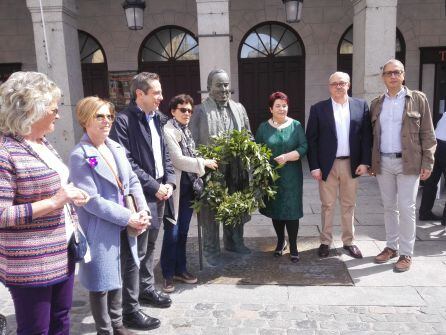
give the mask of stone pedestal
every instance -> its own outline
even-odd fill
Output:
[[[201,90],[207,91],[207,76],[211,70],[220,68],[226,71],[231,79],[230,66],[230,45],[229,22],[229,0],[197,0],[197,17],[198,27],[199,49],[200,76]],[[202,99],[206,98],[207,94],[202,94]]]
[[[75,105],[83,96],[83,90],[77,27],[77,9],[75,0],[41,0],[42,6],[42,12],[39,0],[27,0],[27,5],[32,17],[37,63],[37,70],[48,75],[61,89],[63,94],[59,108],[61,117],[56,126],[56,130],[47,137],[65,161],[70,151],[80,137],[82,131],[76,120],[75,113]]]
[[[388,60],[395,57],[396,26],[397,8],[397,0],[351,0],[354,6],[353,35],[353,96],[364,98],[369,102],[377,95],[383,92],[384,88],[381,77],[381,71],[380,67]]]

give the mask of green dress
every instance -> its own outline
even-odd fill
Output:
[[[268,121],[263,122],[259,127],[256,134],[256,142],[264,144],[272,150],[272,158],[291,151],[296,150],[300,156],[299,160],[287,162],[283,167],[277,170],[281,177],[276,181],[277,191],[275,199],[266,201],[266,208],[260,209],[260,213],[275,220],[297,220],[303,217],[302,192],[303,188],[303,178],[301,158],[307,153],[307,142],[304,131],[299,121],[291,119],[291,123],[283,128],[277,129],[270,125]],[[271,158],[271,164],[276,167],[277,163]]]

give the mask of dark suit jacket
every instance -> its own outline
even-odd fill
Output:
[[[158,200],[155,195],[159,188],[160,184],[156,179],[155,162],[152,147],[151,134],[145,113],[140,110],[133,101],[129,106],[117,115],[111,131],[109,137],[119,143],[125,148],[126,154],[133,170],[140,180],[144,193],[152,214],[152,227],[157,228],[160,224],[157,219],[156,201]],[[176,182],[174,168],[173,168],[160,124],[160,112],[156,111],[155,121],[161,141],[161,145],[163,161],[164,173],[162,184],[170,183],[175,188]],[[170,206],[172,206],[171,202],[169,201]],[[170,209],[174,212],[173,208]]]
[[[331,98],[317,103],[311,107],[309,118],[307,125],[306,135],[308,142],[308,150],[307,154],[309,163],[310,170],[321,169],[323,180],[326,180],[330,172],[336,158],[337,144],[337,138],[335,121]],[[357,177],[355,171],[359,164],[371,165],[371,141],[372,137],[369,110],[367,103],[363,100],[349,97],[350,119],[350,130],[349,137],[350,153],[351,171],[352,177]]]

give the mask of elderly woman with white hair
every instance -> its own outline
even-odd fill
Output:
[[[0,88],[0,280],[10,291],[14,304],[17,323],[17,334],[69,334],[69,312],[71,307],[74,277],[74,262],[69,259],[67,251],[67,243],[77,222],[76,213],[71,209],[70,202],[82,207],[88,200],[87,193],[67,183],[69,171],[45,136],[54,130],[55,123],[59,118],[58,102],[61,96],[61,90],[46,75],[35,72],[15,72]]]

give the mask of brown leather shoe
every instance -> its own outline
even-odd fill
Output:
[[[344,244],[343,249],[347,250],[350,256],[354,258],[361,259],[363,258],[363,256],[359,248],[355,245],[345,246]]]
[[[380,264],[388,262],[389,260],[398,256],[398,251],[390,248],[389,247],[385,247],[383,251],[374,258],[374,262],[378,264]]]
[[[411,265],[411,256],[401,255],[396,263],[394,267],[394,271],[397,272],[404,272],[409,270]]]
[[[114,328],[113,329],[113,335],[135,335],[137,334],[133,332],[128,329],[124,326],[122,324],[122,326]]]
[[[181,274],[174,275],[173,278],[174,279],[178,281],[180,281],[187,284],[194,284],[198,282],[198,281],[197,277],[187,271],[186,271]]]
[[[173,278],[165,278],[163,281],[163,283],[162,290],[167,293],[171,293],[175,291],[175,287],[174,285]]]

